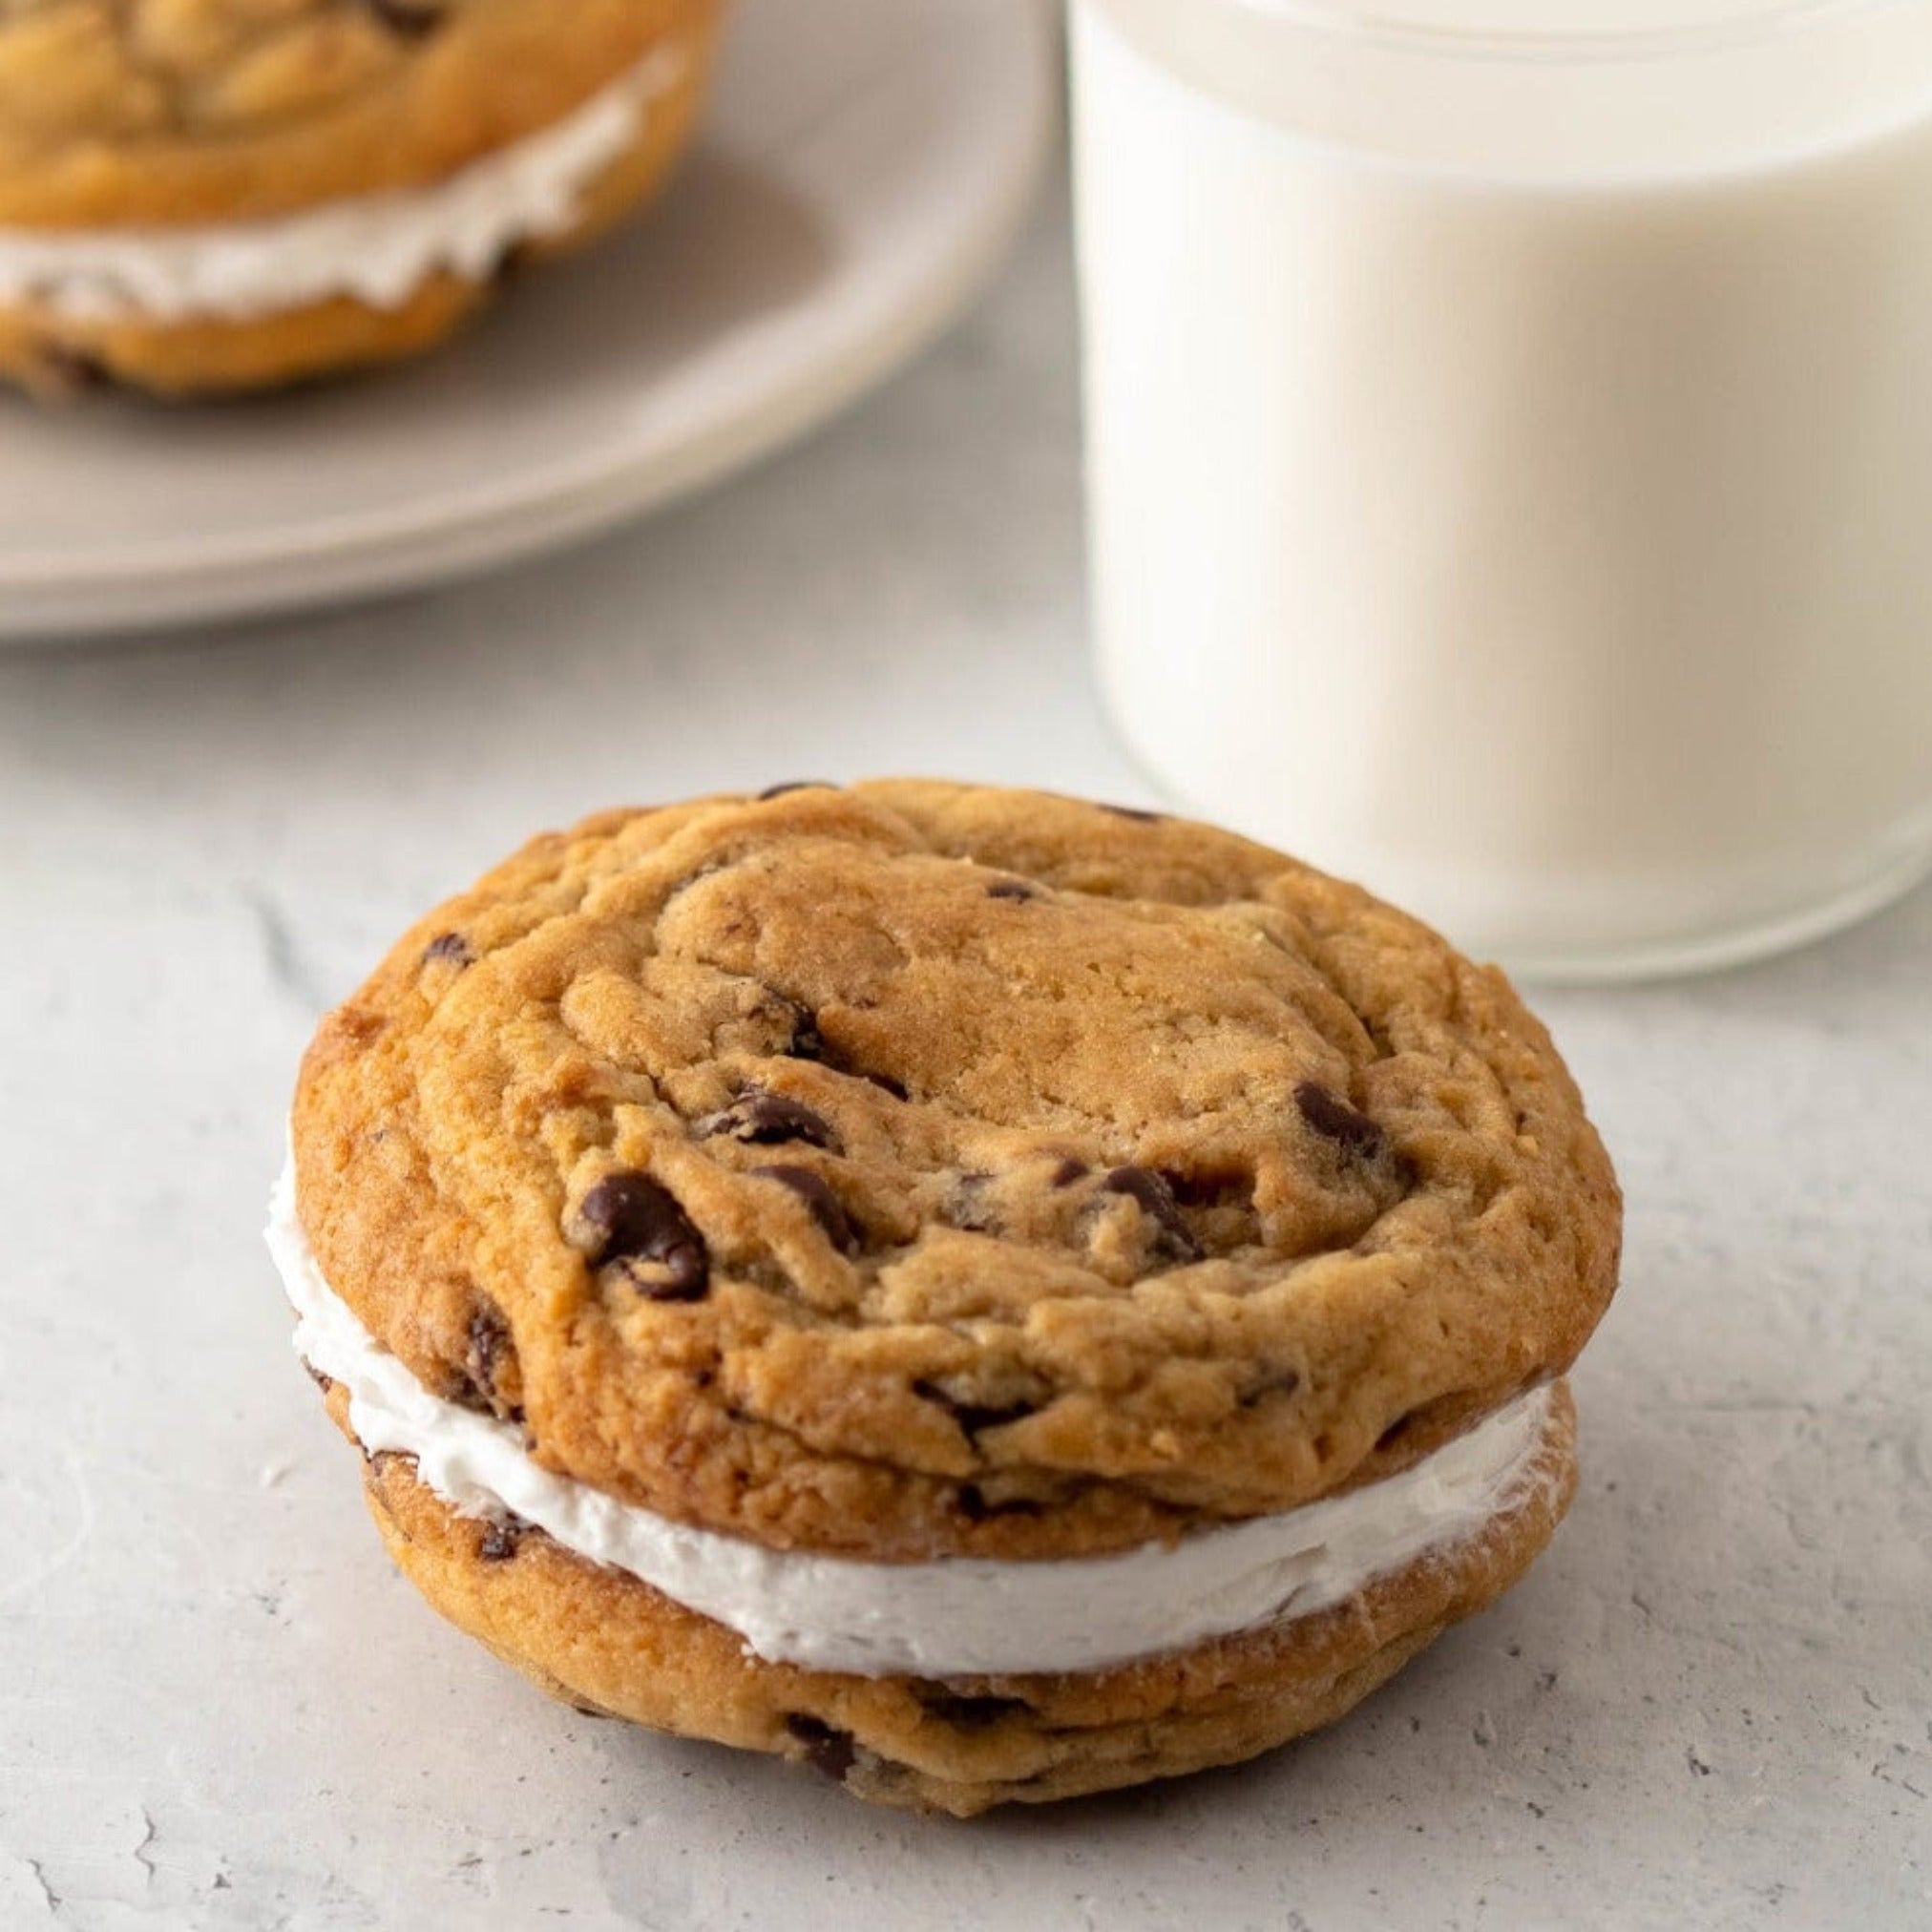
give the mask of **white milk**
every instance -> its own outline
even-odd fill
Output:
[[[1096,618],[1104,687],[1135,755],[1175,797],[1407,903],[1464,944],[1533,972],[1592,976],[1718,963],[1824,931],[1889,898],[1932,864],[1932,1],[1777,8],[1756,1],[1537,0],[1391,0],[1372,30],[1345,4],[1287,0],[1075,0],[1077,132]]]

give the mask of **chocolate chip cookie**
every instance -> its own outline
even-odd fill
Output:
[[[711,68],[723,0],[0,0],[0,377],[45,393],[113,382],[169,395],[262,388],[412,353],[439,341],[488,300],[510,267],[576,245],[651,197],[688,140]]]
[[[1609,1165],[1559,1056],[1504,979],[1366,893],[1225,831],[1044,794],[909,781],[800,788],[605,815],[536,842],[420,923],[317,1036],[303,1067],[272,1242],[333,1417],[366,1454],[368,1499],[395,1559],[438,1607],[539,1683],[578,1705],[811,1762],[863,1797],[957,1813],[1088,1792],[1243,1758],[1339,1715],[1451,1622],[1491,1602],[1547,1542],[1575,1483],[1568,1369],[1613,1292],[1621,1209]]]

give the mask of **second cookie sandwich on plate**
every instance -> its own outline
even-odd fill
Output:
[[[1225,832],[1037,793],[897,781],[615,813],[537,842],[418,925],[318,1036],[303,1068],[271,1240],[331,1415],[366,1454],[368,1501],[395,1560],[442,1612],[559,1697],[659,1728],[808,1760],[864,1798],[960,1813],[1104,1789],[1244,1758],[1334,1718],[1524,1571],[1565,1510],[1576,1478],[1567,1370],[1613,1292],[1620,1209],[1610,1167],[1556,1051],[1503,979],[1368,895]]]
[[[651,197],[688,140],[712,61],[722,0],[126,0],[0,5],[0,378],[48,392],[106,381],[170,394],[261,388],[412,353],[439,341],[486,301],[507,267],[578,243]]]

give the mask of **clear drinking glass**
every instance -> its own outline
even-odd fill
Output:
[[[1690,969],[1767,953],[1850,921],[1932,868],[1932,1],[1566,0],[1072,0],[1080,249],[1085,332],[1092,577],[1102,681],[1130,749],[1168,794],[1409,904],[1463,944],[1533,975],[1590,978]]]

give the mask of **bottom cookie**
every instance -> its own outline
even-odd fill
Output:
[[[946,1679],[853,1676],[768,1662],[748,1652],[739,1635],[627,1574],[578,1557],[536,1529],[501,1527],[459,1515],[417,1479],[410,1458],[384,1453],[368,1462],[366,1486],[372,1511],[394,1560],[436,1609],[552,1694],[585,1711],[620,1716],[659,1730],[808,1761],[867,1801],[968,1816],[1004,1803],[1051,1801],[1238,1762],[1337,1720],[1451,1625],[1487,1606],[1521,1577],[1549,1539],[1575,1491],[1574,1409],[1565,1384],[1556,1387],[1530,1476],[1480,1531],[1376,1580],[1349,1600],[1316,1614],[1215,1640],[1176,1653],[1094,1672]],[[346,1393],[330,1390],[330,1412],[347,1432]]]

